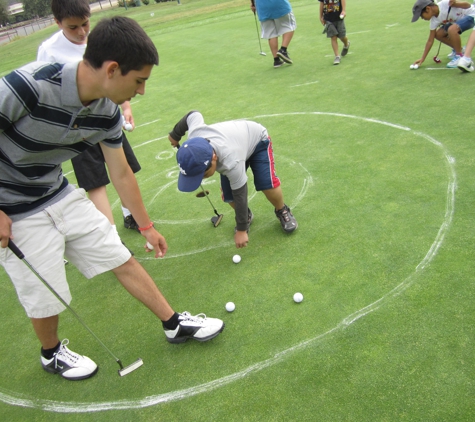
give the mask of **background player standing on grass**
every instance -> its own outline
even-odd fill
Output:
[[[251,10],[258,15],[259,20],[261,23],[261,37],[268,40],[270,49],[274,59],[274,67],[277,68],[281,66],[285,63],[292,64],[293,62],[289,57],[287,49],[292,39],[294,32],[297,27],[295,18],[292,11],[292,8],[288,0],[251,0]],[[282,36],[281,48],[278,47],[279,40],[278,36]]]
[[[37,61],[64,63],[76,62],[82,59],[87,43],[87,38],[90,28],[90,11],[89,0],[52,0],[51,7],[55,21],[61,30],[40,45],[37,56]],[[112,225],[116,228],[110,203],[107,194],[107,186],[110,182],[101,149],[99,145],[94,145],[71,160],[79,187],[85,189],[90,199],[96,206],[109,220]],[[142,169],[124,133],[123,134],[122,143],[127,161],[135,174]],[[138,230],[137,224],[129,210],[122,205],[125,228]],[[121,106],[124,119],[134,126],[134,122],[130,102],[126,101]]]
[[[350,45],[350,43],[346,35],[346,28],[344,20],[346,16],[346,0],[319,0],[320,4],[320,21],[325,27],[324,31],[327,35],[327,38],[331,38],[331,44],[335,57],[333,64],[336,65],[340,64],[341,58],[347,55]],[[343,48],[340,55],[338,47],[338,38],[343,42]]]
[[[425,60],[433,44],[435,39],[452,48],[454,52],[452,59],[447,65],[448,68],[456,68],[459,60],[463,55],[461,38],[460,34],[469,29],[474,27],[475,8],[469,2],[462,2],[455,0],[443,0],[436,4],[433,0],[417,0],[412,8],[413,14],[412,22],[417,21],[420,17],[424,20],[430,21],[430,32],[422,57],[414,62],[414,64],[421,65]]]
[[[88,278],[111,270],[127,291],[151,310],[162,322],[167,340],[172,343],[181,343],[191,338],[204,342],[218,335],[224,328],[222,320],[174,312],[147,272],[131,255],[105,216],[86,198],[83,190],[72,187],[62,173],[61,164],[92,145],[100,143],[113,182],[121,198],[137,219],[142,235],[155,249],[155,257],[164,256],[168,246],[163,236],[155,230],[144,206],[136,179],[127,162],[122,147],[121,116],[117,105],[145,92],[145,86],[154,65],[158,65],[158,53],[152,41],[135,21],[122,16],[100,21],[90,34],[83,61],[65,64],[34,62],[3,77],[0,81],[0,226],[0,262],[13,282],[19,299],[32,323],[41,345],[41,363],[46,372],[59,373],[66,379],[73,380],[88,378],[96,373],[97,365],[90,359],[66,348],[67,341],[60,342],[58,335],[59,314],[65,307],[7,247],[11,237],[35,268],[69,304],[71,300],[63,259],[63,254]]]
[[[284,231],[290,233],[297,229],[298,225],[289,208],[284,202],[280,179],[275,175],[274,160],[271,140],[265,127],[255,122],[244,120],[236,120],[206,125],[201,113],[197,111],[191,111],[180,120],[169,134],[171,145],[177,147],[182,137],[188,132],[188,140],[178,149],[177,160],[180,170],[178,182],[178,190],[185,192],[191,192],[199,188],[203,178],[211,177],[217,170],[220,175],[223,200],[231,205],[235,211],[236,226],[234,239],[237,248],[247,247],[249,227],[253,219],[253,214],[248,207],[248,191],[246,170],[250,166],[254,176],[254,183],[257,191],[262,191],[274,207],[275,215],[279,220]]]

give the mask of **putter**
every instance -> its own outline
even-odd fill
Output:
[[[261,41],[259,33],[258,25],[257,20],[256,13],[254,12],[256,28],[258,40],[259,41],[260,53],[258,54],[265,56],[266,56],[266,53],[262,51]]]
[[[440,52],[441,45],[441,41],[440,40],[438,50],[436,56],[433,57],[434,62],[440,65],[441,61],[438,57],[438,56]],[[449,7],[447,15],[446,21],[448,21],[448,19],[451,9],[451,7]]]
[[[195,195],[198,197],[203,197],[205,196],[208,200],[216,216],[211,217],[211,221],[214,227],[218,227],[220,223],[224,216],[223,214],[219,214],[214,206],[211,201],[208,195],[209,191],[205,190],[202,185],[201,183],[200,186],[202,190],[202,191]],[[178,151],[179,147],[180,149],[180,144],[178,143],[176,147]]]
[[[218,227],[223,217],[223,214],[219,214],[212,203],[208,195],[208,191],[205,191],[202,185],[200,183],[200,186],[202,190],[204,195],[208,200],[213,210],[216,215],[211,218],[211,222],[212,222],[214,227]]]
[[[8,246],[11,251],[30,268],[30,269],[39,279],[51,292],[76,318],[85,328],[98,342],[116,361],[119,364],[120,368],[117,373],[121,376],[124,376],[135,370],[143,365],[143,360],[139,358],[133,363],[125,367],[123,365],[119,358],[116,357],[110,350],[97,336],[83,321],[79,316],[67,303],[54,289],[38,272],[33,266],[25,257],[25,256],[18,247],[14,244],[12,240],[9,240]]]

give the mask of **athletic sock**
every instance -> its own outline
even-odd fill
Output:
[[[58,343],[54,348],[48,349],[43,349],[43,346],[41,349],[41,355],[46,359],[52,359],[54,355],[57,351],[59,348],[61,344],[59,341]]]
[[[121,205],[123,216],[124,218],[132,214],[131,213],[126,207],[125,207]]]
[[[287,47],[283,47],[283,46],[279,49],[283,52],[286,52],[287,51]]]
[[[173,316],[168,320],[166,321],[162,321],[162,324],[165,329],[171,330],[175,330],[177,327],[179,323],[179,314],[175,312]]]

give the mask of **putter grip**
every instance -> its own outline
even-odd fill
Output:
[[[21,251],[14,243],[10,238],[8,245],[9,249],[21,260],[24,258],[24,254]]]

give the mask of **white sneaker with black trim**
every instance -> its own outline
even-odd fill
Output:
[[[460,58],[459,63],[458,61],[457,67],[464,72],[473,72],[474,70],[473,62],[472,62],[471,58],[468,58],[464,56],[465,57]]]
[[[190,339],[194,339],[202,342],[207,341],[215,337],[222,332],[225,326],[224,322],[222,320],[214,318],[207,318],[205,314],[200,314],[193,316],[188,312],[179,313],[179,324],[175,330],[169,330],[165,329],[165,332],[168,342],[173,343],[182,343]]]
[[[54,355],[52,359],[47,359],[41,356],[41,362],[44,370],[50,373],[59,374],[64,378],[70,380],[82,380],[91,377],[97,373],[99,367],[90,358],[78,354],[70,350],[66,347],[69,343],[69,339],[64,339],[61,344],[58,350]]]

